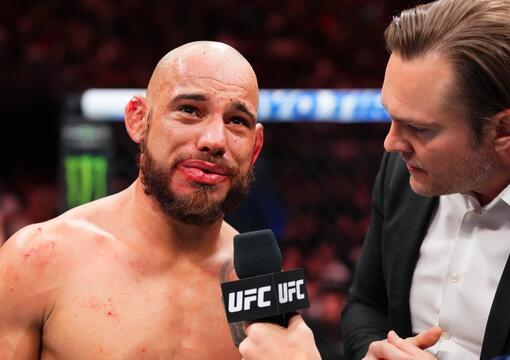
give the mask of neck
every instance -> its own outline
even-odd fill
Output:
[[[510,175],[505,174],[499,177],[494,177],[491,182],[491,184],[481,191],[475,190],[473,192],[482,207],[488,204],[502,192],[510,183]]]
[[[134,220],[136,232],[143,241],[142,247],[153,247],[160,251],[164,251],[167,255],[177,258],[185,256],[195,260],[202,259],[209,259],[217,254],[221,249],[220,232],[223,221],[219,220],[211,225],[203,226],[186,224],[163,213],[155,199],[145,194],[141,181],[138,178],[127,190],[126,213],[129,214],[127,218]]]

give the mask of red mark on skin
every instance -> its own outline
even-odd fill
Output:
[[[111,310],[106,313],[107,317],[114,319],[117,319],[118,317],[116,313],[115,313]]]
[[[100,312],[106,311],[104,314],[108,317],[113,319],[117,319],[118,317],[114,307],[112,307],[112,299],[108,297],[108,302],[98,300],[98,299],[94,297],[90,299],[89,299],[87,304],[86,305],[87,307],[97,311],[102,311]]]
[[[102,346],[99,346],[98,351],[100,353],[104,353],[104,350]]]
[[[22,251],[21,256],[23,257],[23,261],[31,265],[35,266],[36,270],[43,272],[48,264],[55,256],[55,243],[52,241],[48,241],[37,245],[37,247]]]
[[[37,250],[34,248],[27,251],[23,252],[22,251],[22,256],[23,256],[25,261],[31,256],[37,253]]]
[[[138,103],[135,99],[133,99],[129,101],[128,106],[128,112],[131,112],[136,110]]]

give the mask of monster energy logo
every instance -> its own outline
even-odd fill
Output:
[[[106,157],[94,155],[85,154],[83,155],[69,155],[64,158],[65,178],[67,187],[66,202],[67,208],[71,208],[91,201],[103,197],[107,195],[107,184],[108,162]]]

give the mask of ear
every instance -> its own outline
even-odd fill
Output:
[[[146,98],[137,95],[132,97],[125,107],[124,111],[124,115],[125,125],[128,133],[131,138],[135,143],[140,144],[145,134],[147,127],[148,106]]]
[[[510,160],[510,109],[505,109],[494,116],[495,122],[495,148],[496,152],[505,158]]]
[[[260,154],[263,145],[264,139],[263,128],[262,124],[258,123],[257,122],[255,130],[256,134],[254,148],[251,164],[253,166],[258,158]]]

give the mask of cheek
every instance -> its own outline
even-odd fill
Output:
[[[162,160],[170,158],[174,154],[176,153],[176,149],[182,145],[185,141],[187,135],[189,137],[185,132],[181,132],[177,130],[173,130],[161,128],[162,129],[151,129],[149,140],[148,147],[152,155],[156,158]]]
[[[253,155],[254,147],[254,142],[250,139],[241,139],[237,137],[233,137],[230,142],[230,146],[232,155],[238,164],[240,166],[244,166],[244,163],[250,163]]]
[[[414,150],[419,159],[424,162],[428,162],[429,166],[440,165],[439,163],[447,162],[451,152],[452,147],[451,142],[443,141],[439,142],[438,141],[434,142],[429,142],[424,144],[416,141],[413,145]]]
[[[437,176],[448,176],[452,171],[452,169],[458,168],[462,162],[461,160],[462,156],[458,151],[452,152],[452,147],[447,147],[443,149],[436,149],[433,151],[424,152],[420,159],[425,167],[425,168],[430,175]]]

